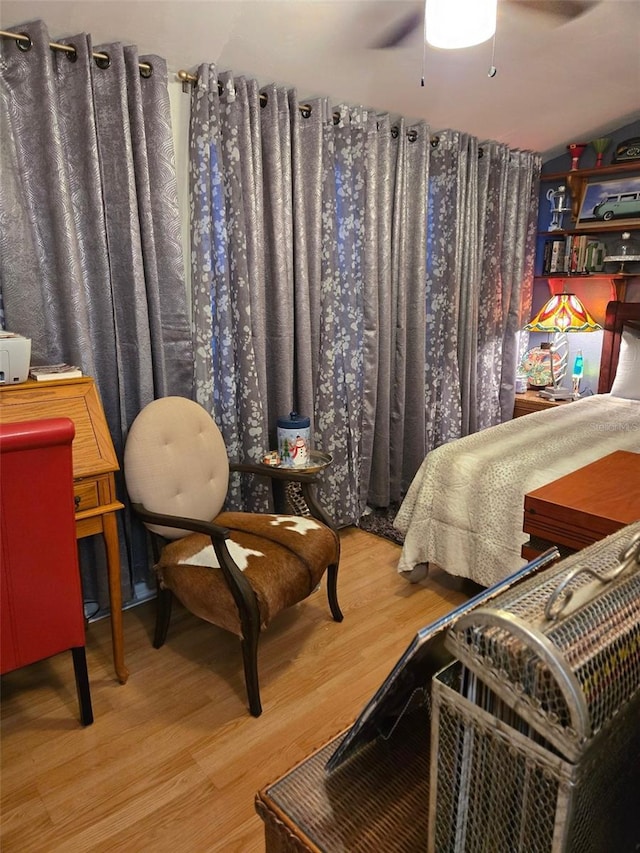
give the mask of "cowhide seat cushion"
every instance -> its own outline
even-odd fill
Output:
[[[277,613],[307,597],[317,586],[328,565],[338,562],[339,544],[336,532],[310,518],[298,516],[225,512],[215,517],[214,522],[231,530],[227,545],[233,559],[249,581],[257,596],[262,628],[266,627]],[[165,546],[156,568],[161,585],[171,590],[187,609],[203,619],[241,636],[241,628],[237,608],[222,573],[210,539],[202,534],[191,534]]]

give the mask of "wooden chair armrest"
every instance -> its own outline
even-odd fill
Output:
[[[312,517],[323,523],[330,528],[335,530],[335,526],[332,520],[316,498],[315,487],[318,482],[319,471],[309,472],[297,471],[291,468],[281,468],[249,463],[229,463],[230,472],[249,473],[281,481],[299,483],[301,487],[304,499]]]
[[[144,523],[157,525],[201,533],[208,535],[212,538],[212,543],[214,539],[223,541],[229,538],[231,532],[226,528],[212,522],[208,522],[201,520],[158,513],[149,510],[141,504],[133,502],[132,507]]]
[[[201,520],[158,513],[150,511],[141,504],[133,503],[132,508],[145,524],[151,524],[191,531],[209,536],[221,569],[240,613],[242,620],[247,619],[259,625],[259,610],[256,596],[248,580],[230,555],[226,541],[230,536],[229,529],[215,523]]]

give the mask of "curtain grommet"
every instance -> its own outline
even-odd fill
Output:
[[[77,50],[74,44],[69,44],[68,46],[72,50],[65,51],[66,57],[69,62],[74,63],[78,60],[78,55]]]
[[[145,60],[145,63],[139,66],[140,76],[145,79],[147,79],[151,77],[153,73],[153,65]]]
[[[21,52],[27,52],[31,50],[33,43],[31,37],[26,33],[19,33],[15,34],[22,37],[15,39],[16,45]]]
[[[105,53],[100,54],[95,56],[95,63],[101,70],[105,70],[109,68],[111,64],[111,59],[109,54]]]
[[[407,131],[407,137],[409,142],[412,143],[416,141],[418,137],[418,132],[414,129],[410,129],[412,130]]]

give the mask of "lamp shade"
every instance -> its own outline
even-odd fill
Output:
[[[446,49],[455,49],[469,47],[484,42],[493,36],[496,28],[497,0],[426,0],[425,13],[425,39],[430,46]]]
[[[593,319],[575,294],[563,293],[552,296],[534,318],[523,328],[527,331],[532,331],[552,333],[571,332],[588,332],[602,329],[602,326]]]

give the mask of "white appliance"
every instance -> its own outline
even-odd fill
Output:
[[[31,353],[31,339],[15,333],[0,330],[0,385],[7,384],[15,384],[24,382],[28,379]]]

